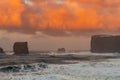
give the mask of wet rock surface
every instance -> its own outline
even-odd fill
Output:
[[[19,72],[19,71],[21,68],[17,66],[10,66],[2,68],[0,70],[2,72]]]
[[[9,66],[0,68],[0,72],[7,72],[5,73],[12,72],[27,72],[32,71],[32,72],[40,70],[47,68],[48,68],[48,65],[44,63],[39,63],[37,64],[31,64],[21,65]]]

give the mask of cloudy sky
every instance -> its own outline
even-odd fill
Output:
[[[86,50],[90,49],[90,36],[94,34],[119,34],[120,28],[120,0],[11,0],[1,0],[0,3],[0,46],[4,48],[6,49],[4,50],[12,50],[13,43],[19,41],[27,41],[29,42],[29,46],[31,50],[47,50],[54,49],[54,50],[60,47],[64,47],[70,50],[78,50],[78,49],[82,50]]]

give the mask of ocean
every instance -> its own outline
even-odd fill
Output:
[[[110,53],[102,54],[87,52],[80,52],[78,53],[56,53],[52,54],[48,53],[40,54],[32,54],[28,56],[5,56],[0,59],[0,63],[4,63],[2,59],[5,61],[8,61],[8,63],[13,61],[14,63],[14,67],[13,64],[5,64],[0,67],[0,80],[120,80],[120,62],[119,53]],[[11,70],[3,71],[6,69],[10,69]],[[8,59],[8,60],[4,60],[6,59]],[[42,61],[41,59],[42,57]],[[12,66],[12,70],[11,68]],[[19,64],[16,64],[17,63]]]

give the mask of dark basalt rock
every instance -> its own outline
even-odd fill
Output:
[[[0,71],[3,72],[19,72],[21,68],[17,66],[9,66],[7,67],[1,68]]]
[[[96,53],[113,53],[117,52],[120,53],[120,36],[115,36],[101,35],[94,35],[93,37],[92,35],[91,42],[91,52]]]
[[[13,65],[5,67],[1,68],[0,67],[0,72],[6,72],[4,73],[13,72],[29,72],[30,71],[35,72],[39,70],[44,70],[42,69],[48,68],[48,65],[44,63],[41,63],[37,64],[29,64],[21,65],[11,66]]]
[[[5,54],[4,50],[1,48],[0,49],[0,54]]]
[[[66,52],[65,48],[59,48],[57,52],[60,53],[65,53]]]
[[[4,53],[4,51],[1,47],[0,49],[0,53]]]
[[[29,54],[28,47],[28,43],[26,42],[16,42],[13,47],[14,51],[15,56],[16,55],[20,55]]]

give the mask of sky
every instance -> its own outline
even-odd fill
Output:
[[[0,3],[0,46],[4,48],[6,50],[12,50],[13,44],[14,42],[23,41],[28,41],[29,43],[30,50],[54,50],[60,47],[65,47],[66,49],[73,50],[89,50],[90,48],[90,39],[91,35],[103,34],[107,34],[111,35],[116,34],[118,35],[120,30],[120,0],[11,0],[1,0]]]

